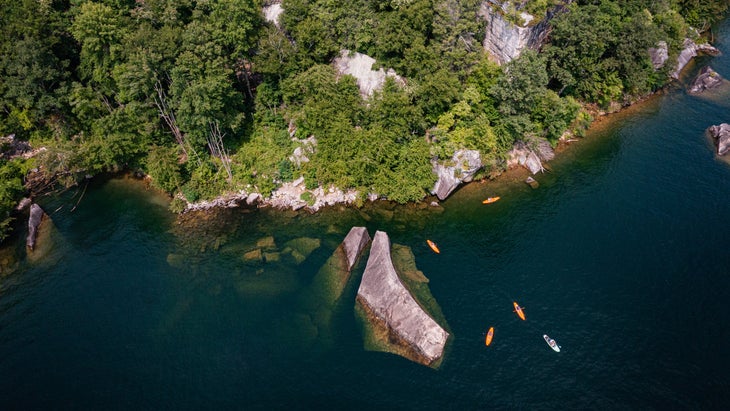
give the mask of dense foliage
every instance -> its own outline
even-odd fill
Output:
[[[379,194],[400,202],[419,200],[433,184],[432,158],[448,159],[459,147],[479,150],[488,170],[502,168],[504,154],[516,140],[535,136],[554,141],[577,119],[581,103],[623,102],[664,85],[667,72],[653,69],[646,50],[665,40],[674,57],[691,26],[703,28],[728,8],[728,0],[578,0],[555,19],[550,43],[541,54],[528,52],[501,68],[489,61],[483,50],[484,20],[479,16],[482,0],[357,0],[346,2],[319,0],[281,0],[284,11],[277,25],[265,22],[260,0],[0,0],[0,22],[3,28],[0,51],[0,135],[12,134],[49,149],[35,160],[45,172],[83,175],[130,168],[145,170],[161,190],[181,194],[190,201],[216,196],[222,191],[246,187],[267,194],[280,183],[304,175],[308,187],[335,185]],[[381,67],[394,68],[405,82],[388,81],[381,90],[363,99],[353,77],[337,75],[330,62],[344,49],[371,55]],[[4,233],[14,201],[20,194],[24,168],[7,161],[0,162],[0,234]],[[541,18],[560,0],[511,1],[504,13],[528,11]],[[294,162],[288,156],[311,135],[318,141],[307,162]]]

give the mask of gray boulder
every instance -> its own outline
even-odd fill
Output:
[[[549,161],[553,159],[555,155],[553,150],[548,141],[544,139],[532,138],[529,142],[519,141],[514,144],[513,149],[507,153],[507,167],[510,168],[518,166],[524,166],[533,174],[544,171],[543,161]]]
[[[30,208],[30,214],[28,224],[28,228],[29,230],[26,242],[27,247],[32,251],[35,248],[38,231],[40,225],[46,215],[42,208],[38,205],[34,203]]]
[[[387,233],[377,230],[372,243],[370,253],[357,295],[356,301],[365,312],[367,319],[378,327],[385,330],[385,340],[397,346],[402,350],[396,352],[411,360],[431,367],[442,358],[449,333],[421,308],[399,277],[391,259],[391,245]]]
[[[711,126],[708,130],[714,141],[717,147],[717,151],[718,155],[722,156],[730,152],[730,124],[726,123],[721,123],[723,124]]]
[[[698,45],[690,39],[684,39],[683,48],[678,57],[676,70],[671,75],[674,79],[678,79],[682,70],[683,70],[690,61],[700,53],[712,55],[719,54],[719,50],[708,44],[702,44]]]
[[[716,72],[708,66],[702,68],[697,76],[690,86],[688,92],[695,94],[700,93],[706,90],[717,87],[722,84],[723,78]]]
[[[450,162],[452,165],[445,165],[433,160],[433,172],[437,175],[438,179],[431,192],[441,200],[445,199],[463,182],[470,182],[476,173],[482,166],[480,154],[478,150],[468,150],[462,149],[455,152]]]
[[[370,243],[371,239],[365,227],[352,227],[350,231],[343,241],[342,246],[344,252],[347,260],[347,271],[350,271],[354,265],[365,247]]]

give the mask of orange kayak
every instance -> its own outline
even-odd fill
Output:
[[[440,251],[437,245],[432,241],[427,239],[426,241],[430,248],[436,253],[440,253]]]
[[[487,333],[485,342],[486,346],[489,346],[491,344],[493,337],[494,331],[494,327],[490,327],[488,333]]]
[[[514,308],[518,316],[523,320],[527,319],[526,318],[522,308],[515,302],[513,302]]]
[[[488,204],[493,203],[499,200],[501,198],[498,196],[494,197],[490,197],[482,201],[483,204]]]

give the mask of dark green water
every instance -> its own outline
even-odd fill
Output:
[[[179,225],[160,198],[136,181],[114,179],[90,185],[81,201],[75,192],[41,201],[55,223],[47,246],[28,259],[20,244],[4,251],[20,256],[13,272],[0,277],[0,409],[531,409],[723,409],[730,403],[730,252],[730,165],[717,159],[704,133],[708,126],[730,121],[730,94],[727,89],[697,98],[677,89],[598,125],[590,137],[570,148],[552,163],[552,172],[538,177],[542,187],[536,190],[506,178],[497,183],[469,185],[443,204],[444,212],[414,207],[349,209],[337,208],[314,215],[263,211],[228,210],[196,228]],[[455,336],[438,371],[389,354],[365,351],[353,308],[362,261],[338,306],[322,307],[315,275],[353,224],[389,232],[392,242],[412,246],[418,267],[430,278],[430,287]],[[723,56],[697,60],[730,79],[730,21],[716,30]],[[303,237],[319,240],[319,246],[299,265],[286,250],[288,241]],[[241,255],[271,235],[275,242],[267,263],[246,263]],[[527,322],[519,321],[511,309],[513,299],[526,307]],[[544,332],[557,340],[563,351],[555,354],[542,340]],[[493,346],[484,347],[484,333],[490,325],[496,327]],[[437,241],[443,253],[435,255],[424,245],[426,237]],[[480,200],[493,194],[503,200],[485,207]]]

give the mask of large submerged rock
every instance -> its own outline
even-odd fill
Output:
[[[688,92],[695,94],[720,86],[723,82],[723,78],[709,66],[706,66],[702,68],[697,76],[690,86]]]
[[[311,284],[303,295],[303,300],[301,306],[305,311],[306,322],[311,330],[312,342],[316,337],[321,345],[332,341],[331,321],[335,310],[338,306],[342,296],[350,281],[352,270],[364,250],[369,244],[371,239],[365,227],[353,227],[342,242],[316,274]]]
[[[371,239],[365,227],[353,227],[343,241],[335,250],[331,256],[320,269],[313,281],[313,293],[320,295],[319,301],[325,303],[330,306],[339,300],[350,278],[351,272],[363,251],[370,243]]]
[[[382,332],[383,338],[391,348],[383,350],[399,354],[415,362],[434,367],[440,363],[450,334],[430,316],[419,304],[398,275],[391,259],[391,244],[386,232],[378,231],[374,236],[369,257],[356,298],[358,306],[364,311],[370,325]]]
[[[718,155],[723,156],[730,152],[730,124],[726,123],[721,123],[723,124],[711,126],[708,131],[713,139],[717,147],[717,151]]]
[[[438,178],[431,192],[441,200],[446,199],[461,183],[472,181],[475,174],[482,167],[482,163],[479,151],[475,150],[466,150],[462,149],[455,152],[448,165],[439,163],[435,161],[433,163],[433,171]]]

